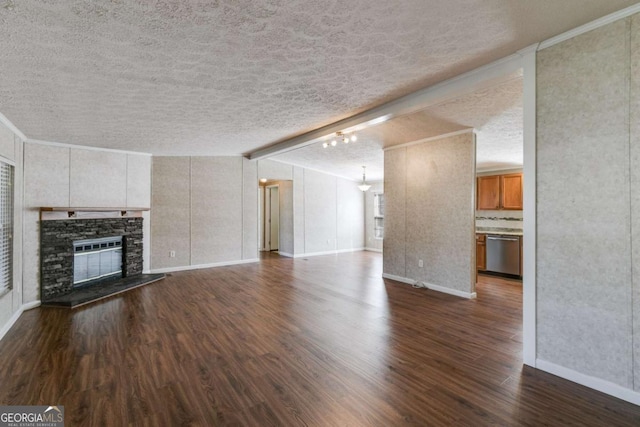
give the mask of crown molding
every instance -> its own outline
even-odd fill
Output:
[[[137,155],[147,156],[151,157],[152,153],[138,152],[98,147],[77,145],[73,144],[63,143],[33,139],[26,139],[25,142],[34,144],[52,146],[67,148],[79,149],[93,151],[108,152],[124,154]]]
[[[187,158],[210,157],[228,157],[235,158],[240,157],[245,158],[247,157],[243,154],[236,153],[238,154],[227,154],[223,155],[209,154],[149,154],[155,157],[181,157]],[[246,159],[249,160],[251,159]]]
[[[10,130],[16,135],[23,141],[27,139],[25,135],[4,115],[0,112],[0,122]]]
[[[389,147],[383,149],[383,151],[391,151],[391,150],[403,148],[433,141],[456,136],[468,133],[475,133],[475,130],[472,128],[468,128],[457,131],[439,135],[418,140]]]
[[[573,29],[544,41],[539,44],[538,50],[542,50],[568,40],[580,35],[622,19],[626,18],[640,12],[640,3],[634,5],[610,14]]]

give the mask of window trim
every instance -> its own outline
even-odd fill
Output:
[[[10,178],[9,179],[10,193],[8,202],[10,211],[5,218],[8,232],[7,241],[8,248],[4,247],[0,244],[0,255],[6,252],[5,262],[8,264],[2,265],[1,271],[9,271],[6,275],[7,282],[0,282],[0,298],[13,290],[14,280],[14,246],[15,224],[15,201],[16,197],[15,190],[15,183],[16,167],[15,162],[0,156],[0,168],[3,169],[5,165],[9,167]],[[0,227],[0,233],[4,234],[2,227]],[[0,209],[2,206],[2,200],[0,197]],[[0,222],[3,220],[2,215],[0,215]]]

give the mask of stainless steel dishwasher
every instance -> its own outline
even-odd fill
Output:
[[[496,235],[487,235],[486,242],[486,270],[489,271],[508,274],[520,275],[520,239],[518,236]]]

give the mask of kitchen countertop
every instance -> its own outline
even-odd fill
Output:
[[[519,236],[523,236],[523,231],[520,229],[509,228],[489,227],[476,227],[476,233],[485,234],[497,234],[502,235]]]

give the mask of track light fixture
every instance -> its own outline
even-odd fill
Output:
[[[350,135],[345,134],[342,132],[336,132],[335,136],[329,141],[323,141],[323,148],[327,148],[330,146],[335,147],[338,143],[340,141],[346,144],[357,141],[357,137],[355,133],[351,133]]]

